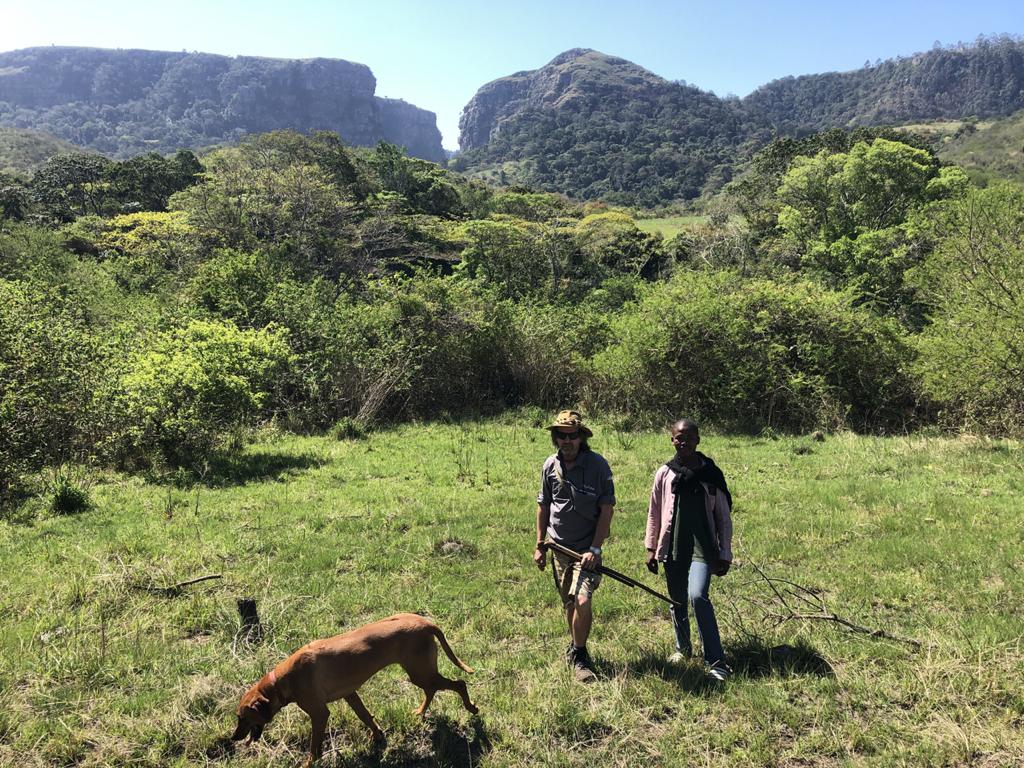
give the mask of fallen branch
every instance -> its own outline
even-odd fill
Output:
[[[165,596],[172,597],[179,595],[185,587],[195,584],[210,580],[222,578],[222,574],[211,574],[184,581],[167,587],[142,586],[137,587],[148,592]]]
[[[751,580],[743,584],[752,584],[763,583],[771,592],[768,605],[747,594],[738,597],[761,611],[763,623],[770,623],[773,628],[791,621],[824,621],[836,624],[860,634],[901,643],[917,648],[921,648],[922,642],[916,639],[899,636],[880,629],[873,629],[856,623],[835,613],[827,606],[820,590],[804,586],[792,581],[770,576],[757,564],[751,561],[746,561],[760,577],[760,581]],[[800,610],[794,608],[787,596],[801,604]],[[744,612],[733,606],[737,616],[742,616]]]

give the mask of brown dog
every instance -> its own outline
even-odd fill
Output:
[[[425,698],[415,714],[423,716],[437,690],[454,690],[461,696],[464,708],[475,715],[479,710],[469,699],[465,681],[447,679],[438,673],[435,637],[451,661],[466,673],[474,671],[457,658],[439,628],[427,619],[415,614],[401,613],[329,639],[315,640],[298,650],[255,683],[242,697],[237,710],[237,727],[231,738],[235,742],[249,735],[251,741],[259,740],[264,728],[281,708],[293,702],[310,716],[312,724],[309,765],[320,758],[329,715],[327,703],[343,697],[359,718],[370,730],[374,741],[384,740],[384,734],[355,692],[363,683],[384,667],[397,663],[405,669],[412,683],[423,689]]]

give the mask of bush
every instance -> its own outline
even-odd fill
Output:
[[[338,440],[361,440],[366,438],[367,434],[366,426],[362,424],[352,417],[343,417],[336,422],[330,430],[331,436]]]
[[[86,458],[91,448],[97,405],[93,392],[106,367],[101,347],[75,314],[46,292],[22,283],[0,279],[0,458],[0,505],[10,499],[20,486],[24,476],[48,464]]]
[[[687,415],[725,427],[758,431],[764,428],[804,430],[809,428],[846,426],[869,429],[902,428],[914,410],[913,387],[903,371],[912,354],[897,325],[851,305],[848,297],[805,282],[778,283],[764,280],[743,280],[730,273],[684,273],[651,288],[611,323],[611,346],[592,357],[589,390],[594,402],[606,410],[640,413],[657,420]]]
[[[225,322],[192,321],[185,327],[157,334],[129,360],[118,385],[118,407],[124,415],[123,429],[111,437],[118,457],[125,464],[145,463],[152,455],[173,466],[197,467],[238,436],[239,431],[261,415],[277,378],[289,365],[289,351],[282,332],[272,329],[245,331]]]
[[[978,429],[993,434],[1024,436],[1024,188],[1005,183],[982,190],[973,190],[965,201],[946,203],[931,216],[941,242],[914,276],[934,310],[917,342],[920,354],[917,366],[926,393],[938,402],[945,423],[958,428]]]

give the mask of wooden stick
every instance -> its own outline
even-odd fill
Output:
[[[141,588],[152,593],[170,596],[174,596],[180,593],[184,587],[210,580],[223,578],[221,574],[211,574],[184,581],[167,587],[159,587],[147,586]]]
[[[685,609],[685,604],[675,601],[669,597],[654,590],[626,575],[602,565],[598,565],[595,571],[634,588],[639,588],[660,599],[678,608]],[[546,541],[543,546],[559,553],[576,561],[582,560],[582,554],[551,541]]]

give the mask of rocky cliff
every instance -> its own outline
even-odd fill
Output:
[[[236,140],[245,134],[287,128],[301,131],[326,130],[337,132],[347,143],[369,146],[383,139],[406,147],[411,155],[438,162],[445,160],[435,115],[404,102],[376,97],[374,75],[365,65],[334,59],[285,60],[254,57],[229,57],[209,54],[61,47],[24,49],[0,54],[0,126],[41,130],[75,143],[119,158],[147,151],[169,152],[181,147],[198,147]]]
[[[516,182],[561,192],[580,198],[655,205],[662,200],[696,196],[710,177],[728,181],[728,167],[737,146],[759,127],[748,125],[747,116],[736,100],[725,100],[687,85],[668,81],[627,60],[587,49],[574,49],[559,55],[539,70],[520,72],[484,85],[465,108],[460,120],[461,155],[453,160],[454,166],[500,182]]]

